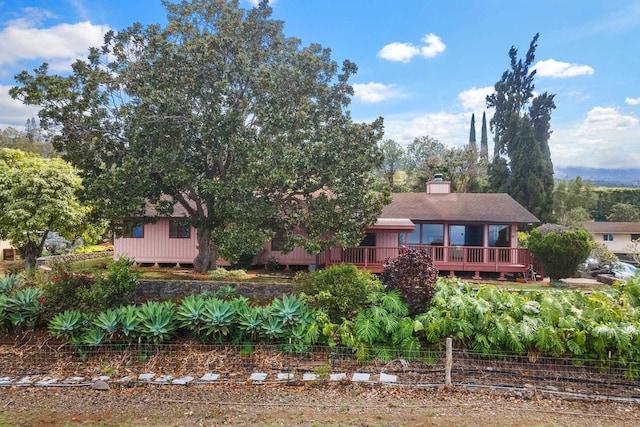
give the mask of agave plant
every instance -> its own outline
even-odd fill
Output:
[[[102,344],[104,340],[106,335],[104,330],[96,327],[92,327],[87,330],[81,337],[81,343],[85,345],[96,347]]]
[[[184,328],[193,332],[197,335],[199,335],[203,319],[203,313],[205,301],[201,296],[190,295],[182,300],[176,313],[176,317],[179,327]]]
[[[202,313],[203,322],[201,330],[205,332],[207,336],[213,336],[217,338],[228,335],[231,326],[236,318],[236,311],[231,302],[214,298],[210,298],[205,301]]]
[[[12,324],[16,327],[22,327],[33,328],[42,309],[42,305],[38,300],[42,294],[41,290],[38,288],[26,288],[24,289],[15,289],[10,295],[8,299],[9,307],[8,305],[9,318]]]
[[[83,317],[81,312],[77,310],[67,310],[54,316],[49,323],[48,328],[49,332],[57,338],[66,337],[71,337],[79,334],[83,327],[82,317]]]
[[[161,342],[173,337],[178,327],[175,317],[174,304],[170,302],[147,302],[139,307],[137,316],[139,317],[140,321],[137,328],[141,336],[146,338],[155,342]]]
[[[106,311],[99,313],[93,321],[93,326],[99,330],[107,334],[110,339],[114,337],[119,330],[121,323],[120,318],[121,318],[119,310],[108,309]]]
[[[7,294],[11,292],[19,286],[22,279],[21,273],[11,271],[7,273],[4,277],[0,278],[0,294]]]
[[[262,325],[262,334],[269,339],[274,340],[282,337],[285,334],[284,325],[281,320],[275,317],[268,316],[265,321]]]
[[[308,308],[303,302],[303,301],[294,295],[290,296],[283,294],[282,299],[275,299],[268,308],[268,316],[276,318],[279,321],[286,326],[290,326],[294,325],[305,318]]]
[[[249,337],[252,341],[256,341],[262,332],[262,327],[266,317],[266,309],[262,307],[247,307],[238,311],[238,326],[239,330]]]
[[[126,337],[132,337],[137,333],[140,322],[141,321],[139,316],[137,307],[133,305],[126,306],[121,306],[118,310],[120,322],[121,333]]]

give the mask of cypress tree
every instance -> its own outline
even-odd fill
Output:
[[[488,138],[487,131],[486,112],[483,112],[482,121],[481,135],[480,150],[480,158],[482,162],[488,163]]]
[[[476,138],[475,121],[475,114],[472,114],[470,128],[469,145],[469,149],[474,150],[472,151],[477,152]]]
[[[551,132],[549,124],[551,110],[555,108],[554,95],[544,93],[534,97],[534,86],[533,81],[536,71],[530,69],[535,57],[535,51],[539,34],[535,34],[524,61],[517,58],[517,50],[512,46],[509,52],[511,69],[504,72],[501,78],[495,85],[495,92],[487,98],[487,107],[495,107],[495,113],[490,123],[494,134],[494,158],[488,169],[490,183],[492,191],[506,192],[544,222],[550,219],[552,214],[553,170],[548,141]]]

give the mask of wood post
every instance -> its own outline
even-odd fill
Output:
[[[445,372],[445,387],[451,387],[452,383],[451,379],[452,359],[452,338],[448,337],[446,340],[446,349]]]

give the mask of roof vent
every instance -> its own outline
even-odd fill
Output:
[[[443,180],[443,174],[441,173],[438,173],[434,174],[434,181],[438,182],[442,182]]]

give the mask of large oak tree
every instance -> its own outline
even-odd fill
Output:
[[[255,249],[277,232],[287,236],[287,250],[296,244],[314,253],[335,245],[354,245],[362,238],[365,226],[376,220],[386,196],[369,190],[372,173],[383,165],[377,144],[382,135],[382,119],[369,124],[353,122],[347,108],[354,90],[347,82],[357,67],[347,60],[340,66],[331,59],[330,51],[316,44],[301,48],[299,39],[284,37],[283,22],[271,18],[271,9],[264,0],[258,7],[247,10],[239,8],[237,0],[194,0],[174,4],[163,0],[169,16],[166,27],[135,24],[120,32],[106,33],[104,46],[91,50],[87,60],[75,62],[71,76],[50,75],[46,63],[31,74],[24,71],[16,78],[20,85],[11,90],[12,97],[43,107],[40,116],[43,126],[59,126],[59,134],[53,142],[66,158],[82,169],[89,196],[96,210],[114,217],[128,217],[142,213],[145,201],[156,204],[161,215],[171,211],[173,203],[180,203],[189,214],[187,219],[197,230],[198,252],[193,268],[202,272],[214,267],[218,254],[230,260]]]

